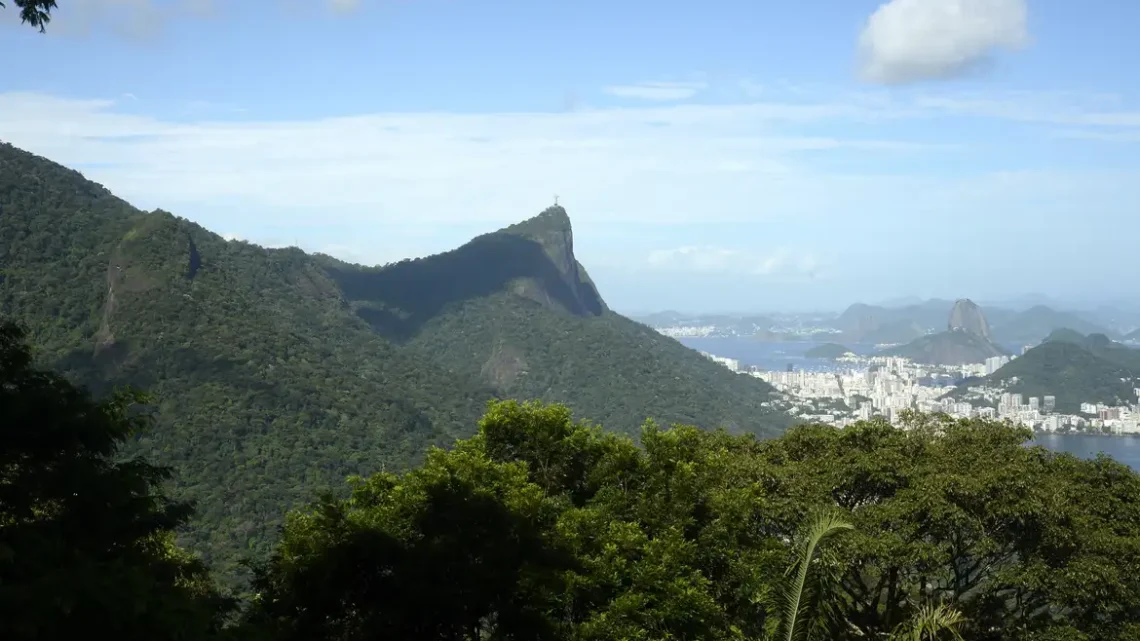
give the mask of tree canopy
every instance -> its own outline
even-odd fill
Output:
[[[57,4],[55,0],[14,0],[15,7],[19,8],[20,14],[21,22],[29,25],[40,30],[41,34],[46,31],[46,25],[50,22],[51,18],[50,14],[53,9],[57,8]],[[0,9],[6,6],[3,2],[0,2]]]
[[[137,407],[146,398],[127,390],[99,403],[59,376],[34,369],[20,327],[0,324],[0,637],[6,640],[83,638],[98,629],[123,640],[203,638],[219,630],[227,602],[215,590],[204,565],[174,546],[174,530],[186,521],[190,506],[168,500],[158,489],[169,473],[140,459],[117,456],[122,443],[147,427],[150,417]]]
[[[350,499],[327,498],[289,516],[278,551],[260,570],[253,622],[283,639],[369,639],[381,628],[444,639],[770,639],[788,618],[788,568],[795,566],[801,631],[822,639],[880,638],[904,630],[914,638],[951,638],[921,633],[925,626],[952,623],[968,640],[1140,639],[1140,478],[1109,459],[1086,461],[1024,445],[1029,433],[1001,422],[913,416],[907,431],[870,421],[841,430],[822,426],[799,427],[769,442],[692,428],[645,426],[640,443],[574,422],[565,407],[497,402],[490,407],[475,437],[429,455],[424,465],[403,475],[383,474],[355,482]],[[832,510],[832,520],[805,535],[803,525],[821,510]],[[845,523],[852,531],[821,540]]]
[[[1106,457],[1086,461],[1028,445],[1029,432],[1005,423],[911,414],[902,430],[877,420],[846,427],[801,426],[774,440],[647,422],[637,440],[575,420],[566,406],[498,401],[490,403],[474,437],[429,452],[421,466],[350,479],[345,495],[330,495],[289,513],[271,558],[255,564],[246,608],[227,623],[233,603],[218,592],[203,565],[174,545],[173,532],[185,523],[190,509],[160,492],[169,471],[123,453],[121,445],[151,425],[143,395],[123,390],[99,403],[61,377],[36,369],[20,328],[0,328],[0,639],[77,638],[95,628],[126,639],[370,640],[564,640],[661,639],[853,641],[857,639],[1006,641],[1139,641],[1140,633],[1140,476]]]

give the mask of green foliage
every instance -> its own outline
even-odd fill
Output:
[[[1088,462],[1025,445],[1030,433],[998,422],[912,416],[907,431],[872,421],[845,428],[806,425],[770,442],[682,426],[663,431],[650,422],[642,431],[640,448],[630,439],[573,422],[566,407],[501,402],[490,405],[477,435],[449,452],[433,450],[423,468],[401,475],[383,474],[361,483],[350,499],[328,499],[290,517],[281,548],[261,570],[262,594],[245,625],[270,637],[363,639],[376,629],[437,631],[447,639],[756,639],[796,632],[837,641],[860,638],[1005,640],[1083,639],[1105,641],[1130,638],[1140,613],[1140,478],[1107,458]],[[447,598],[423,600],[422,612],[411,608],[395,586],[421,596],[436,581]],[[839,537],[826,536],[849,524],[855,528]],[[368,589],[394,591],[384,598]]]
[[[229,579],[236,579],[243,557],[265,558],[287,511],[340,484],[346,476],[405,469],[420,462],[426,449],[471,435],[487,400],[508,397],[564,402],[581,415],[630,429],[647,418],[773,434],[787,421],[762,405],[771,389],[758,380],[735,375],[668,338],[609,312],[573,255],[566,212],[550,211],[507,232],[486,235],[448,254],[368,269],[290,248],[273,250],[225,239],[164,211],[141,212],[75,172],[7,145],[0,145],[0,315],[26,324],[38,349],[37,360],[102,394],[127,383],[148,390],[158,408],[156,429],[131,441],[130,450],[175,469],[171,495],[197,503],[197,513],[179,538]]]
[[[14,5],[20,9],[20,14],[21,22],[38,29],[42,33],[46,32],[46,25],[50,22],[51,18],[50,14],[53,9],[57,8],[56,0],[14,0]],[[7,6],[2,2],[0,2],[0,8],[4,8]]]
[[[447,452],[434,450],[423,467],[401,476],[383,474],[357,486],[351,499],[325,501],[290,517],[279,552],[261,572],[261,596],[248,625],[287,639],[334,633],[340,639],[366,639],[370,630],[412,630],[447,624],[438,639],[569,638],[581,639],[740,638],[762,632],[766,614],[756,599],[762,567],[779,572],[784,556],[778,543],[761,533],[753,487],[733,472],[733,452],[747,442],[690,428],[662,431],[648,425],[640,449],[629,439],[573,423],[566,408],[501,402],[490,406],[476,437]],[[293,600],[295,583],[313,587],[325,605],[310,606],[307,598]],[[387,586],[403,595],[386,598],[357,586]],[[361,538],[389,543],[360,547],[352,542]],[[330,564],[362,579],[342,579]],[[369,577],[390,576],[389,584]]]
[[[122,444],[149,426],[149,416],[137,408],[145,397],[125,391],[100,404],[58,376],[35,369],[21,330],[12,324],[0,325],[0,637],[6,640],[82,638],[97,630],[121,639],[201,639],[218,632],[227,603],[214,588],[202,564],[173,546],[173,530],[188,519],[189,506],[168,500],[156,488],[170,471],[138,459],[116,456]]]
[[[956,607],[969,621],[970,639],[1033,638],[1067,624],[1096,639],[1109,639],[1140,616],[1140,503],[1140,479],[1124,466],[1105,459],[1086,461],[1023,446],[1030,436],[1028,431],[981,420],[953,421],[947,418],[913,417],[914,424],[906,431],[873,421],[840,431],[824,427],[796,428],[783,438],[766,444],[764,459],[778,465],[778,484],[787,511],[797,511],[805,504],[835,504],[847,511],[857,530],[835,544],[848,569],[843,584],[849,621],[867,634],[885,633],[914,615],[916,604],[936,599]]]
[[[1134,388],[1140,385],[1140,351],[1121,346],[1113,347],[1109,340],[1101,336],[1108,345],[1103,345],[1091,336],[1080,343],[1062,339],[1048,341],[1028,351],[991,375],[988,380],[1000,383],[1011,392],[1040,397],[1047,395],[1055,395],[1057,411],[1076,414],[1082,402],[1101,402],[1114,405],[1131,402],[1135,400]]]
[[[799,538],[797,549],[797,557],[794,563],[789,569],[793,577],[780,587],[779,596],[780,607],[782,615],[780,623],[780,637],[784,641],[807,640],[810,628],[803,620],[811,614],[808,607],[814,597],[817,613],[822,602],[819,588],[811,590],[808,582],[809,571],[814,563],[818,565],[817,552],[826,539],[846,530],[850,530],[854,527],[834,511],[827,511],[810,518]],[[825,588],[830,587],[838,581],[815,582]]]

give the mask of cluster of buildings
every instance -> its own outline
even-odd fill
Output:
[[[857,421],[879,416],[895,424],[904,410],[947,414],[960,418],[978,417],[1004,419],[1044,432],[1091,432],[1113,434],[1140,434],[1140,399],[1137,405],[1115,407],[1092,403],[1083,403],[1078,414],[1059,413],[1055,396],[1029,397],[996,389],[968,387],[973,402],[946,397],[963,378],[989,375],[1010,361],[1006,356],[992,358],[983,363],[954,366],[921,365],[904,358],[876,356],[870,357],[844,356],[835,371],[767,371],[754,368],[742,368],[738,360],[705,354],[711,359],[739,373],[754,376],[772,385],[781,395],[775,404],[800,419],[843,427]]]

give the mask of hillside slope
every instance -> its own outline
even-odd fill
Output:
[[[378,268],[364,268],[294,249],[267,249],[243,242],[229,242],[197,225],[162,211],[143,213],[75,172],[7,145],[0,145],[0,315],[28,325],[42,360],[101,392],[128,382],[152,391],[159,416],[157,428],[138,442],[136,450],[177,469],[176,495],[198,501],[199,513],[186,541],[216,566],[229,567],[242,553],[264,553],[286,508],[328,486],[339,487],[344,476],[409,465],[429,446],[471,434],[487,399],[505,395],[567,402],[579,414],[614,429],[634,430],[646,417],[774,435],[787,421],[761,407],[772,389],[756,379],[735,375],[674,341],[610,312],[575,256],[565,211],[551,211],[442,255]]]
[[[1140,373],[1096,354],[1081,346],[1065,341],[1044,343],[1032,349],[988,377],[992,382],[1007,384],[1009,391],[1029,396],[1055,395],[1058,411],[1076,413],[1082,402],[1100,402],[1112,405],[1135,402],[1134,389],[1140,385]]]
[[[907,358],[918,363],[937,365],[959,365],[982,362],[987,358],[1004,354],[1003,350],[979,335],[963,330],[954,330],[923,336],[907,344],[882,351],[881,355]]]
[[[574,259],[572,226],[564,208],[552,207],[531,219],[475,239],[455,250],[382,268],[366,268],[328,260],[328,269],[361,317],[367,319],[378,332],[411,351],[491,387],[504,396],[564,402],[580,414],[613,429],[632,430],[648,416],[663,422],[684,422],[768,435],[785,422],[762,406],[772,389],[749,377],[735,375],[675,341],[609,310],[583,267]]]
[[[1057,412],[1077,413],[1081,403],[1089,402],[1116,405],[1136,402],[1134,389],[1140,386],[1140,351],[1115,344],[1101,335],[1082,337],[1068,330],[1058,330],[1045,342],[1031,349],[984,379],[986,385],[1028,397],[1055,396]],[[950,395],[960,398],[969,398],[965,384]]]

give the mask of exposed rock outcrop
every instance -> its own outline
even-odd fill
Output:
[[[988,324],[979,306],[969,299],[959,299],[955,303],[950,315],[948,323],[948,331],[961,330],[969,332],[988,340],[992,340]]]

